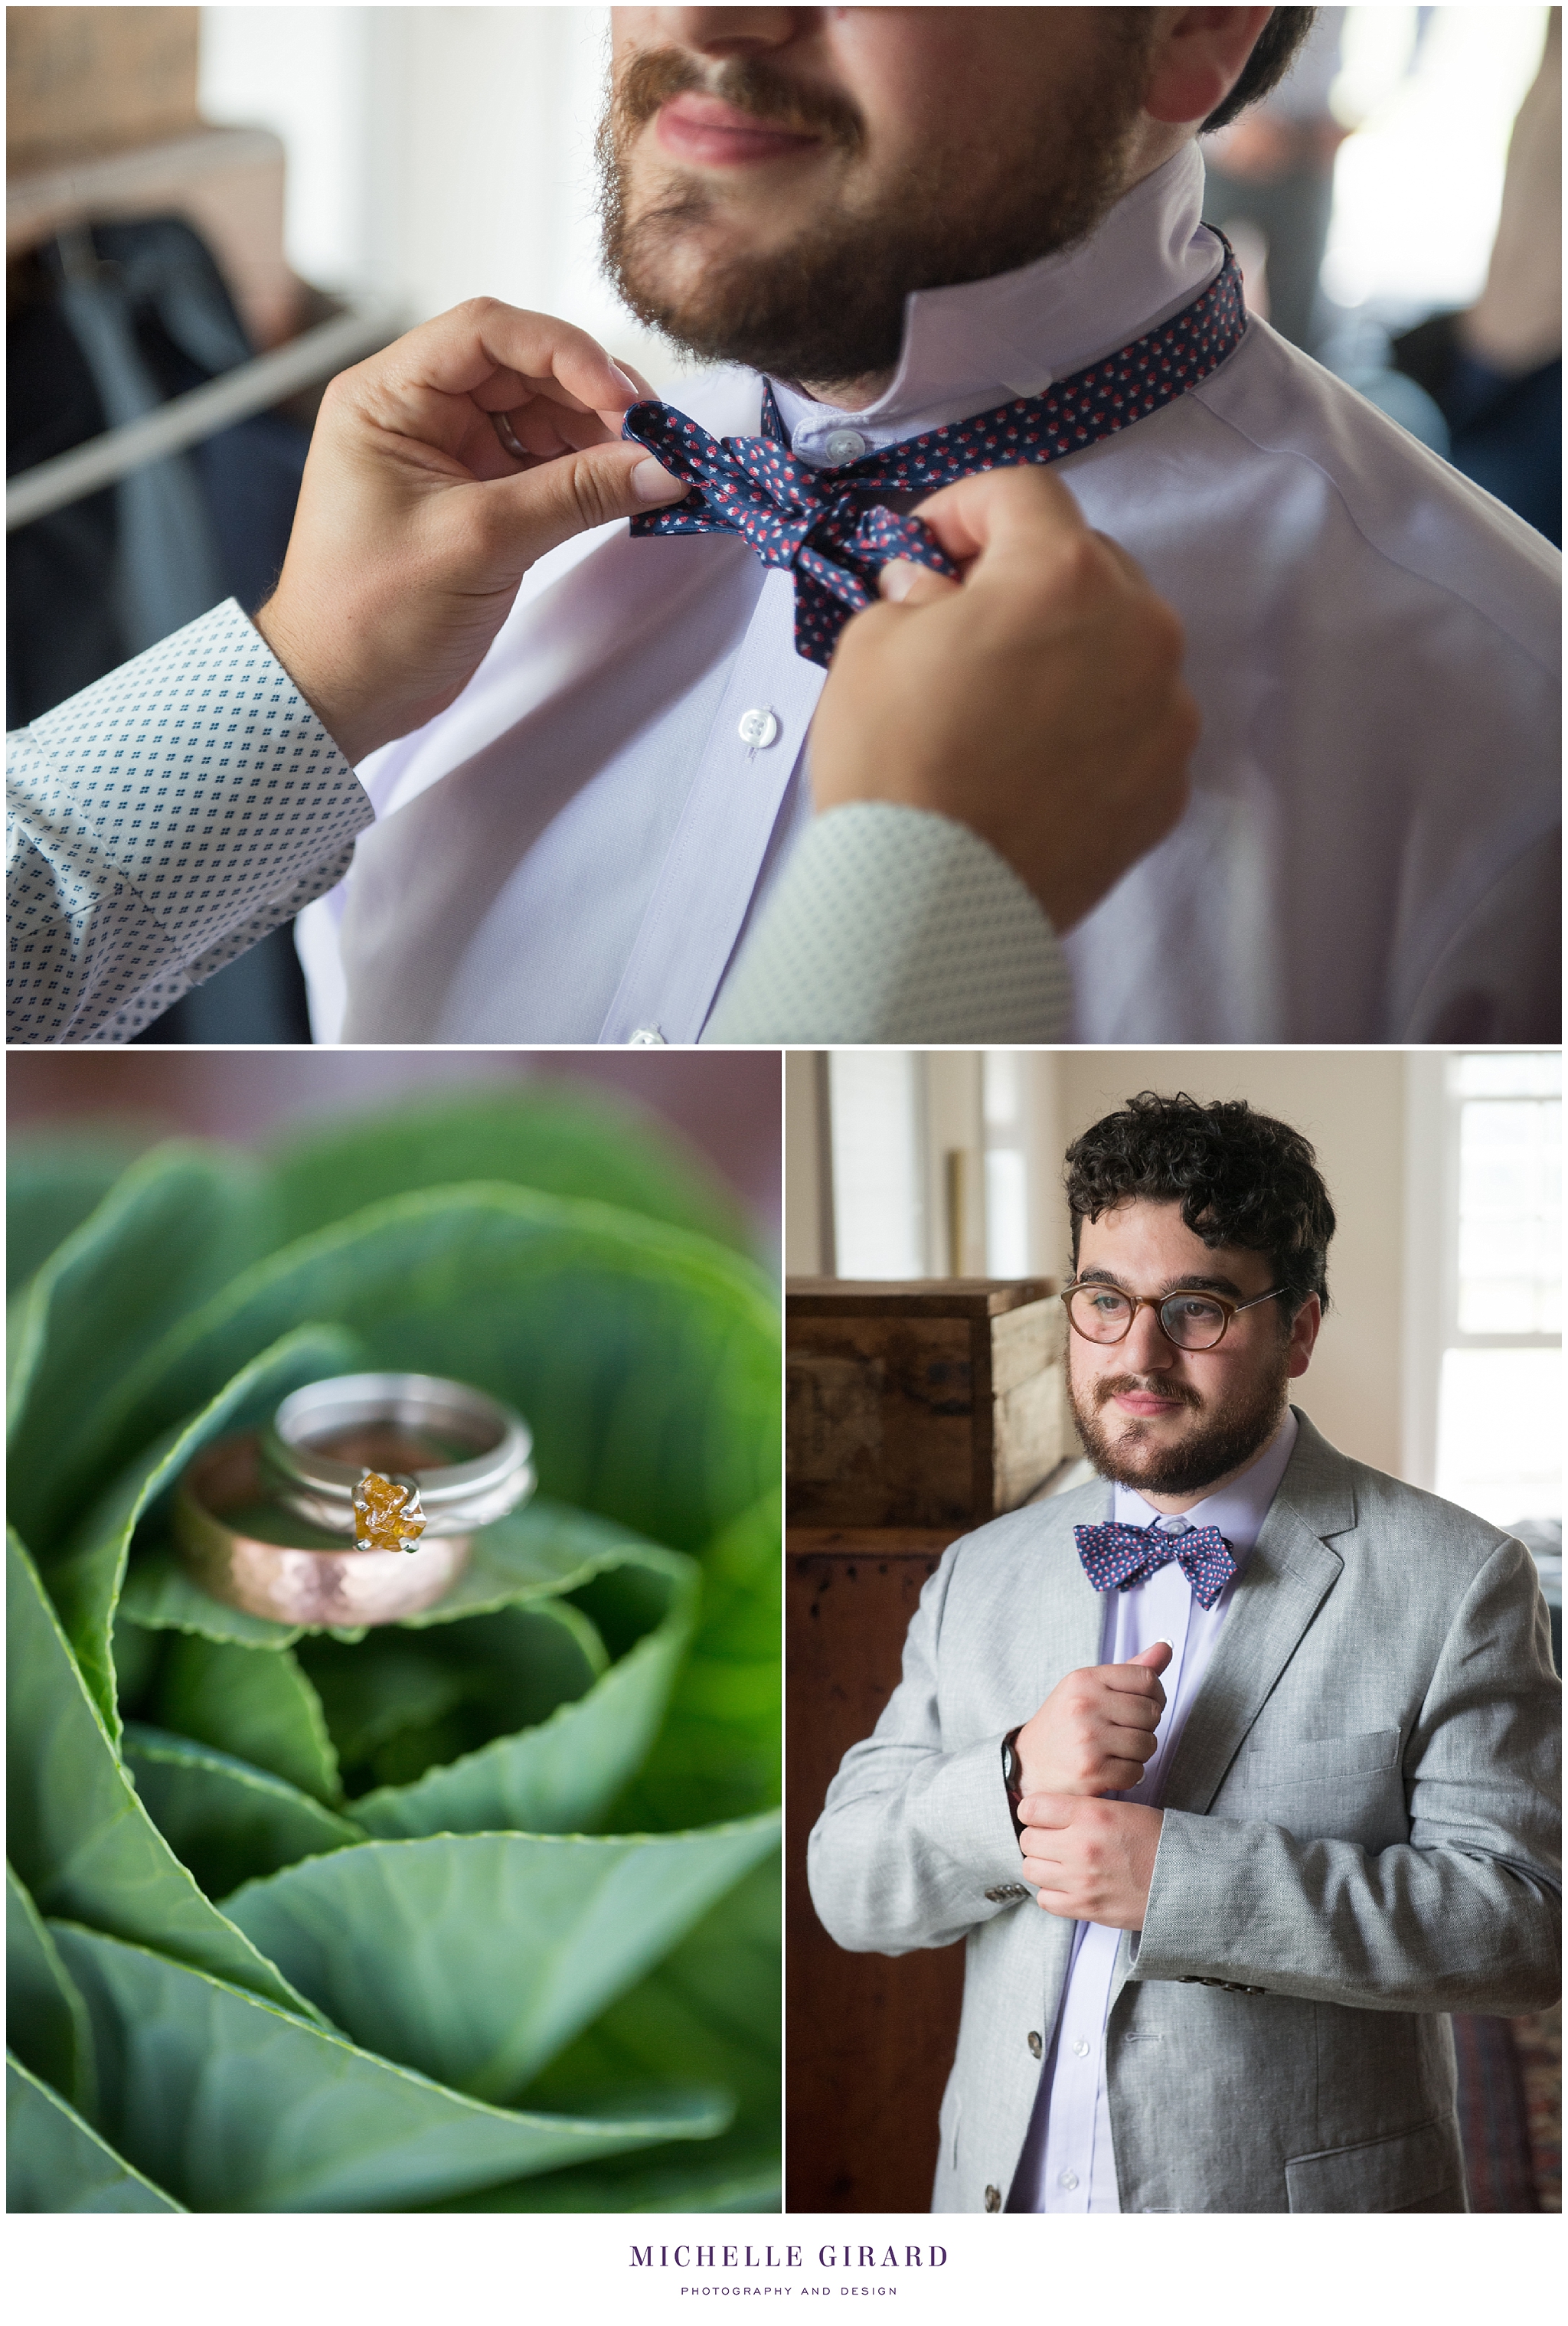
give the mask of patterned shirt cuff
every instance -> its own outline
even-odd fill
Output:
[[[774,898],[741,951],[702,1038],[716,1043],[1035,1043],[1061,1038],[1072,1003],[1068,971],[1050,925],[1035,899],[1002,858],[968,827],[935,814],[883,803],[858,803],[818,815],[791,860]]]
[[[355,836],[375,815],[349,766],[237,604],[227,600],[10,738],[8,1037],[21,1042],[126,1041],[177,999],[332,886],[348,867]]]

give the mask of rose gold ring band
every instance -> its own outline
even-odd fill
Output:
[[[173,1532],[176,1549],[187,1572],[202,1589],[227,1605],[285,1624],[309,1628],[353,1628],[392,1623],[431,1606],[446,1593],[469,1563],[472,1538],[454,1535],[422,1540],[413,1550],[362,1550],[323,1537],[323,1547],[274,1540],[246,1529],[275,1522],[296,1537],[314,1531],[269,1503],[257,1433],[248,1432],[218,1441],[192,1461],[180,1481],[174,1503]]]

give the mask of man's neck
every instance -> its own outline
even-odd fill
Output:
[[[1118,191],[1097,224],[1137,184],[1162,167],[1194,135],[1191,126],[1154,122],[1146,116],[1134,139]],[[887,392],[896,376],[897,363],[886,368],[849,379],[799,381],[801,392],[821,404],[849,412],[867,412]]]

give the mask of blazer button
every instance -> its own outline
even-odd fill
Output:
[[[1027,2046],[1032,2056],[1037,2060],[1043,2056],[1043,2044],[1041,2033],[1031,2030],[1026,2038]]]
[[[986,2212],[990,2213],[999,2212],[1001,2206],[1001,2196],[998,2189],[988,2184],[985,2191],[984,2203]]]

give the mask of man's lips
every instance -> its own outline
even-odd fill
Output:
[[[1174,1413],[1185,1410],[1185,1400],[1160,1397],[1145,1391],[1126,1391],[1114,1394],[1112,1400],[1125,1413],[1140,1418],[1153,1418]]]
[[[657,115],[656,132],[659,143],[672,155],[689,163],[716,167],[747,165],[803,157],[817,148],[821,141],[812,134],[767,124],[719,99],[687,91],[664,105]]]

